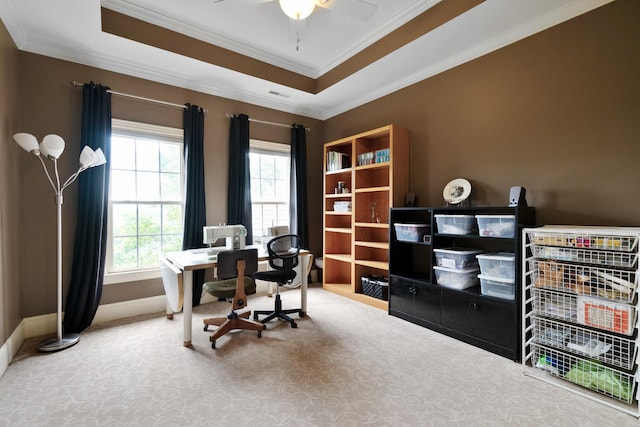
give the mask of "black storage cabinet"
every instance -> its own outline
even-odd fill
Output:
[[[531,207],[477,207],[473,208],[394,208],[390,209],[389,300],[389,314],[423,326],[516,361],[521,359],[521,259],[521,228],[535,226],[535,209]],[[458,290],[437,285],[433,267],[436,263],[433,248],[476,248],[486,252],[511,252],[515,254],[515,300],[509,300],[483,295],[479,286]],[[478,233],[467,235],[455,235],[438,232],[435,216],[440,214],[461,215],[514,215],[517,227],[514,237],[481,237]],[[400,240],[396,238],[396,224],[430,224],[429,237],[420,241]]]

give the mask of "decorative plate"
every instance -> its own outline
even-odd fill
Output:
[[[451,181],[445,186],[443,192],[443,196],[445,201],[451,204],[456,204],[460,203],[464,201],[470,196],[471,192],[471,185],[469,181],[463,178],[459,178]]]

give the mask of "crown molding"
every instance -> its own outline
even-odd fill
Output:
[[[141,60],[125,59],[79,48],[75,49],[52,38],[38,38],[25,32],[12,6],[11,1],[0,1],[0,8],[3,20],[16,45],[21,50],[174,86],[319,120],[325,120],[380,98],[522,39],[608,3],[614,0],[575,0],[563,6],[525,21],[490,38],[478,38],[475,43],[452,53],[434,63],[418,64],[413,71],[378,84],[371,84],[372,90],[364,90],[354,95],[333,100],[330,92],[339,93],[341,87],[357,79],[362,80],[371,76],[375,80],[375,70],[396,63],[402,55],[407,55],[421,43],[425,43],[429,35],[423,36],[362,69],[330,88],[316,95],[301,93],[292,89],[273,85],[274,90],[292,94],[291,99],[268,95],[268,89],[260,93],[251,92],[241,84],[255,78],[225,70],[226,76],[240,76],[240,84],[217,83],[187,76],[179,71],[184,67],[156,65]],[[459,21],[456,29],[448,26],[447,31],[465,31],[464,19],[478,19],[464,14],[454,19]],[[484,2],[473,13],[491,14],[492,2]],[[192,60],[181,55],[165,52],[166,58],[187,61]]]
[[[424,80],[502,48],[530,36],[609,3],[615,0],[576,0],[560,8],[529,20],[497,36],[481,40],[463,51],[423,68],[416,72],[366,93],[362,96],[351,99],[347,102],[334,105],[333,108],[325,108],[320,111],[320,120],[325,120],[386,96]],[[409,51],[413,45],[423,42],[428,35],[419,38],[388,55],[387,60],[398,61],[392,57],[398,55],[403,51]],[[343,83],[348,84],[348,80],[358,78],[358,74],[378,65],[374,63],[346,78]]]
[[[237,42],[214,32],[203,28],[191,23],[184,22],[157,12],[153,10],[135,5],[125,0],[103,0],[102,7],[163,28],[227,49],[236,53],[256,59],[261,61],[302,75],[306,77],[314,77],[315,71],[312,67],[308,67],[286,59],[280,56],[267,53],[264,50],[258,49],[244,43]]]
[[[384,25],[376,29],[365,36],[331,58],[315,70],[314,78],[318,78],[330,71],[366,48],[399,28],[405,24],[433,7],[443,0],[431,0],[424,4],[414,4],[406,9]]]
[[[244,102],[267,108],[317,119],[320,117],[320,111],[313,108],[302,107],[292,102],[282,101],[287,99],[266,94],[262,96],[253,92],[243,90],[239,87],[231,88],[215,85],[198,80],[187,78],[183,75],[170,69],[124,60],[115,56],[98,54],[94,52],[89,53],[71,49],[67,46],[53,43],[49,40],[40,41],[34,40],[28,40],[24,45],[21,50],[79,64],[156,82],[237,101]]]
[[[102,7],[179,33],[235,52],[302,75],[306,77],[317,79],[364,49],[400,27],[442,1],[443,0],[430,0],[425,3],[417,2],[407,8],[384,25],[374,29],[362,38],[339,52],[324,63],[317,67],[306,66],[289,60],[278,55],[271,54],[246,44],[234,41],[226,37],[197,25],[176,19],[151,9],[136,5],[127,0],[102,0]]]

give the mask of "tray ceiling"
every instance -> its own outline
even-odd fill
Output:
[[[0,16],[19,49],[48,56],[322,120],[329,118],[490,52],[605,4],[612,0],[333,0],[334,9],[316,7],[311,16],[298,24],[284,15],[276,0],[5,0],[0,3]],[[363,14],[364,10],[374,11],[369,17]],[[301,40],[296,50],[296,33]]]

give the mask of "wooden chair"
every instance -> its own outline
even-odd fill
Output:
[[[235,329],[252,330],[257,330],[259,338],[266,326],[260,322],[249,320],[250,310],[238,313],[237,311],[246,307],[247,294],[256,293],[256,286],[252,276],[257,270],[257,262],[258,254],[257,249],[247,249],[243,250],[220,252],[217,256],[217,275],[220,280],[204,283],[203,288],[210,294],[219,298],[233,298],[231,311],[224,317],[204,319],[204,332],[211,325],[218,327],[210,337],[212,348],[216,349],[216,339]]]

